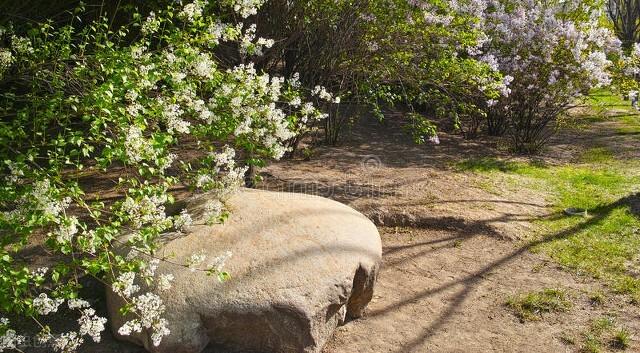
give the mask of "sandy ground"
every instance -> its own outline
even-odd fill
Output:
[[[489,235],[469,235],[474,229],[463,228],[456,230],[409,230],[402,232],[383,228],[384,250],[384,268],[380,276],[374,301],[370,305],[367,316],[339,328],[334,338],[325,349],[324,353],[423,352],[575,352],[580,347],[565,343],[565,337],[579,338],[588,329],[589,320],[606,314],[625,324],[634,332],[638,332],[640,317],[632,306],[618,306],[614,301],[596,308],[589,302],[587,293],[600,286],[590,280],[575,277],[548,262],[543,256],[533,254],[511,242],[497,239]],[[507,298],[517,292],[539,290],[543,288],[564,288],[570,295],[575,306],[567,313],[546,315],[541,321],[522,323],[504,306]],[[635,341],[632,351],[640,349]]]

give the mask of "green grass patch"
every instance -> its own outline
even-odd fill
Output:
[[[585,340],[581,350],[581,352],[588,353],[598,353],[602,352],[602,344],[599,338],[594,336],[594,335],[588,333],[586,334],[585,335]]]
[[[515,296],[509,298],[506,304],[510,307],[519,318],[523,320],[539,320],[544,313],[557,312],[561,312],[569,310],[572,306],[565,292],[559,289],[544,289],[544,290],[537,292],[526,293]]]
[[[532,162],[531,163],[504,161],[494,158],[468,159],[457,164],[457,171],[470,171],[483,174],[504,173],[535,179],[545,182],[544,188],[554,192],[556,198],[555,203],[559,210],[570,207],[579,208],[594,209],[607,204],[611,201],[616,199],[617,195],[622,195],[633,186],[640,185],[640,176],[634,175],[628,165],[610,163],[598,166],[586,165],[570,165],[549,167],[540,162]],[[585,152],[583,159],[597,159],[603,161],[613,161],[613,155],[605,149],[596,148]],[[634,163],[637,168],[638,163]]]
[[[629,330],[623,327],[619,329],[615,332],[613,337],[611,341],[611,345],[615,348],[620,349],[626,349],[630,346],[631,340],[631,334]]]
[[[607,89],[599,89],[593,91],[587,99],[586,102],[591,109],[591,113],[579,118],[587,122],[593,122],[609,120],[615,120],[621,123],[621,127],[617,129],[617,133],[621,135],[631,135],[640,134],[640,112],[633,108],[629,100],[624,100],[620,94],[616,94]]]
[[[606,296],[603,292],[598,290],[593,292],[589,294],[589,300],[593,306],[599,306],[604,304],[606,300]]]
[[[617,129],[617,133],[621,135],[631,135],[640,134],[640,115],[636,114],[637,115],[628,115],[619,117],[619,121],[621,122],[623,126]]]
[[[610,89],[604,88],[600,88],[592,91],[590,95],[586,98],[586,102],[590,107],[595,108],[599,108],[609,110],[624,111],[635,112],[635,109],[631,106],[631,102],[623,98],[621,94],[613,93]]]
[[[591,148],[582,153],[580,157],[580,163],[601,163],[610,162],[614,160],[614,155],[608,148],[604,147],[594,147],[596,148]]]
[[[602,317],[592,321],[589,330],[583,334],[584,340],[582,347],[583,352],[595,353],[602,352],[604,349],[609,348],[619,350],[625,350],[630,347],[631,339],[631,334],[629,330],[624,327],[618,326],[613,318],[607,317]]]
[[[555,169],[546,175],[541,175],[551,183],[555,180],[557,181],[556,190],[558,198],[558,206],[562,209],[572,207],[593,210],[606,205],[615,199],[617,194],[623,194],[625,190],[629,187],[627,176],[617,171],[606,168],[602,169],[596,169],[585,167],[564,166]]]
[[[519,169],[520,164],[515,162],[505,161],[490,157],[483,157],[485,158],[469,159],[461,162],[456,165],[456,169],[459,171],[488,172],[513,172]]]
[[[640,296],[640,279],[633,276],[630,265],[640,253],[640,217],[632,212],[632,205],[640,201],[640,195],[633,195],[640,183],[637,176],[625,175],[623,171],[610,169],[604,170],[589,170],[564,167],[557,175],[561,181],[555,185],[550,178],[548,185],[554,187],[558,216],[539,222],[541,236],[548,239],[536,248],[546,253],[563,265],[594,277],[603,279],[617,292],[631,295],[636,301]],[[561,215],[560,210],[569,207],[583,208],[588,210],[588,217],[572,217]]]

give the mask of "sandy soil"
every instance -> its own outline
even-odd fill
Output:
[[[392,229],[383,229],[384,249],[384,268],[380,277],[374,301],[370,305],[367,316],[341,327],[325,349],[324,353],[423,352],[575,352],[580,347],[564,342],[568,336],[580,341],[580,335],[588,329],[590,320],[607,314],[624,323],[634,332],[639,332],[640,317],[632,306],[619,306],[614,301],[595,308],[590,302],[587,293],[599,287],[597,283],[571,275],[539,255],[533,254],[511,242],[497,239],[489,235],[468,235],[475,233],[472,228],[461,228],[456,230],[412,229],[397,232]],[[521,322],[504,306],[507,298],[517,292],[539,290],[543,288],[564,288],[570,295],[575,306],[567,313],[551,314],[536,322]],[[639,349],[636,341],[631,352]]]

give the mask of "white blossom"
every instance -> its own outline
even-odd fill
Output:
[[[224,146],[222,152],[215,154],[215,159],[216,165],[217,165],[221,167],[228,167],[226,166],[233,167],[235,164],[235,160],[234,160],[236,153],[234,149],[228,146]]]
[[[265,0],[231,0],[233,10],[239,14],[244,18],[257,14],[257,9],[263,4]]]
[[[202,5],[203,5],[201,1],[194,1],[194,2],[186,4],[181,11],[178,16],[192,23],[195,19],[202,17],[203,10]]]
[[[95,310],[91,308],[86,308],[81,311],[81,316],[78,320],[79,326],[80,326],[79,331],[80,336],[84,336],[87,335],[91,337],[93,341],[97,343],[101,341],[101,333],[105,330],[105,326],[107,319],[96,315]]]
[[[60,200],[52,196],[54,190],[51,186],[49,179],[44,178],[35,182],[34,187],[31,193],[31,197],[36,206],[37,209],[41,211],[47,216],[53,218],[57,218],[60,213],[68,207],[71,202],[70,198],[66,197]]]
[[[201,252],[200,253],[196,253],[191,255],[187,260],[186,262],[186,266],[190,268],[192,272],[196,270],[197,266],[201,265],[206,259],[207,255]]]
[[[129,298],[140,290],[140,287],[134,283],[136,274],[132,272],[126,272],[119,275],[117,279],[112,285],[112,290],[117,294],[125,298]]]
[[[133,306],[132,310],[137,316],[137,318],[126,322],[118,329],[118,334],[125,336],[135,332],[140,332],[144,329],[150,329],[154,346],[158,346],[161,342],[161,338],[169,334],[168,323],[165,319],[161,317],[164,313],[165,307],[160,297],[152,293],[146,293],[130,299]]]
[[[67,302],[68,307],[73,310],[78,309],[86,308],[90,307],[90,305],[86,300],[74,298],[75,299],[69,299]]]
[[[8,319],[4,317],[0,317],[0,328],[6,329],[5,333],[0,336],[0,352],[4,352],[6,350],[15,350],[25,342],[26,338],[22,335],[18,335],[16,331],[7,327],[10,323]]]
[[[191,216],[186,209],[185,209],[180,212],[180,213],[174,220],[174,227],[179,230],[184,231],[186,227],[190,226],[191,225],[193,221]]]
[[[53,298],[49,298],[46,293],[40,293],[39,296],[33,299],[33,306],[36,312],[40,315],[46,315],[57,312],[59,307],[64,301],[63,299]]]
[[[14,350],[21,346],[27,339],[23,336],[17,334],[15,330],[11,329],[7,329],[5,333],[0,336],[0,352],[4,352],[6,350]]]
[[[17,35],[13,35],[11,39],[12,50],[19,54],[26,54],[33,53],[34,49],[31,42],[29,38],[16,36]]]
[[[125,136],[126,154],[130,161],[134,163],[138,163],[146,159],[150,159],[154,157],[156,153],[150,141],[144,137],[141,129],[137,125],[133,125],[129,127],[129,128]]]
[[[227,251],[221,255],[216,257],[210,261],[207,267],[208,269],[213,270],[217,272],[221,272],[226,263],[228,259],[232,257],[232,253],[231,251]]]
[[[67,332],[53,338],[52,345],[55,351],[65,353],[75,352],[82,344],[84,342],[82,338],[75,332]]]
[[[160,23],[155,13],[156,12],[151,11],[142,26],[142,32],[146,34],[152,34],[158,31],[159,27],[160,27]]]
[[[62,221],[57,230],[48,236],[54,237],[57,243],[61,245],[68,244],[73,240],[74,236],[78,233],[78,229],[79,221],[76,216],[72,216]]]
[[[0,72],[10,67],[10,66],[13,62],[13,58],[12,54],[10,50],[4,48],[0,48]]]
[[[154,258],[145,263],[143,263],[141,270],[141,276],[149,278],[155,277],[154,276],[160,262],[160,260]]]
[[[315,86],[312,92],[312,95],[317,96],[320,98],[329,102],[333,101],[333,95],[327,91],[325,87],[317,85],[318,86]],[[339,102],[340,101],[336,102],[339,103]]]
[[[195,62],[193,66],[193,74],[200,77],[207,79],[213,79],[213,74],[215,70],[215,64],[209,56],[205,53],[201,53],[198,58]]]
[[[167,221],[164,204],[168,201],[166,195],[161,196],[157,196],[143,196],[142,198],[136,199],[129,197],[126,198],[122,205],[122,209],[128,216],[135,228],[139,228],[146,224],[161,225]]]
[[[171,274],[161,274],[158,278],[156,283],[158,290],[163,291],[165,291],[171,288],[172,282],[174,280],[174,276]]]
[[[32,272],[34,276],[39,277],[44,277],[48,271],[50,269],[47,267],[40,267],[38,268]]]
[[[224,207],[222,203],[218,200],[210,200],[205,204],[204,209],[204,215],[205,219],[210,220],[212,220],[218,218],[222,213],[223,207]]]

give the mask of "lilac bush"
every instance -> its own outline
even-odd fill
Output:
[[[612,64],[607,55],[620,51],[620,41],[600,22],[600,7],[576,0],[552,2],[536,0],[517,1],[491,1],[487,9],[485,26],[488,39],[481,59],[503,72],[509,81],[508,94],[487,103],[489,132],[498,136],[507,132],[515,151],[526,153],[536,152],[542,147],[553,129],[553,124],[562,113],[575,104],[577,99],[589,93],[590,89],[610,84],[611,80],[608,70]]]

